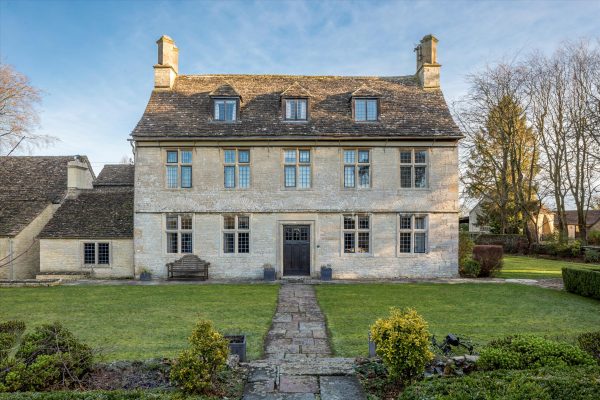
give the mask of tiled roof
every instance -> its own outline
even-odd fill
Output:
[[[586,223],[589,228],[594,225],[600,221],[600,210],[590,210],[587,212],[587,216]],[[576,210],[566,210],[565,214],[568,225],[578,225],[578,216]],[[558,226],[558,218],[555,218],[554,221],[555,225]]]
[[[101,186],[134,186],[134,165],[130,164],[106,164],[103,168],[97,178],[93,183],[94,187]]]
[[[286,76],[282,75],[182,75],[177,77],[172,90],[154,90],[144,113],[131,135],[137,139],[165,137],[284,137],[288,138],[317,137],[374,137],[383,138],[406,137],[445,137],[460,138],[461,134],[451,116],[441,90],[423,90],[414,76],[395,77]],[[281,94],[297,85],[310,93],[310,120],[305,123],[292,123],[284,121],[281,109]],[[216,122],[212,120],[211,94],[229,92],[230,88],[241,96],[240,120],[232,123]],[[355,122],[352,117],[351,106],[352,94],[357,91],[377,93],[380,100],[380,120],[376,122]]]
[[[12,156],[8,157],[2,156],[0,162],[0,236],[15,236],[30,223],[49,205],[53,203],[60,203],[66,194],[67,190],[67,165],[69,161],[75,160],[75,156],[57,156],[53,157],[37,156]],[[87,157],[79,157],[83,161],[88,162]]]

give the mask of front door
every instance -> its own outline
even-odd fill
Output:
[[[310,225],[284,225],[283,230],[283,271],[284,275],[310,275]]]

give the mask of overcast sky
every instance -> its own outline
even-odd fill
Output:
[[[550,53],[562,40],[600,37],[600,1],[433,1],[415,2],[393,1],[258,1],[181,1],[25,1],[0,0],[0,58],[31,78],[33,84],[44,91],[41,118],[41,132],[60,138],[60,143],[34,154],[66,155],[84,154],[89,156],[97,173],[103,164],[116,162],[132,153],[127,138],[142,114],[153,86],[153,66],[157,60],[155,41],[163,34],[171,35],[180,49],[180,74],[225,73],[331,75],[409,75],[415,72],[414,47],[425,34],[433,33],[439,38],[438,59],[442,66],[442,88],[450,103],[465,93],[465,75],[496,61],[536,49]]]

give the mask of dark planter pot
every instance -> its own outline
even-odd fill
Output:
[[[264,281],[275,281],[276,279],[276,273],[274,268],[265,268],[263,277]]]
[[[369,355],[370,358],[376,357],[376,344],[371,340],[370,333],[369,333],[368,337]]]
[[[143,281],[150,281],[152,278],[152,274],[149,272],[142,272],[140,275],[140,280]]]
[[[321,268],[321,280],[324,281],[331,281],[332,279],[332,268],[328,267],[323,267],[325,268]]]
[[[246,335],[226,335],[224,336],[229,342],[229,348],[230,354],[234,354],[238,355],[240,362],[246,362]]]

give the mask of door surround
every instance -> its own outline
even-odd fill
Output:
[[[277,261],[276,266],[278,277],[280,278],[284,276],[283,266],[284,264],[283,256],[284,238],[284,226],[291,225],[308,225],[310,230],[310,237],[309,241],[310,251],[310,271],[309,276],[314,276],[315,272],[316,256],[315,247],[317,234],[315,228],[316,225],[314,220],[277,220]]]

